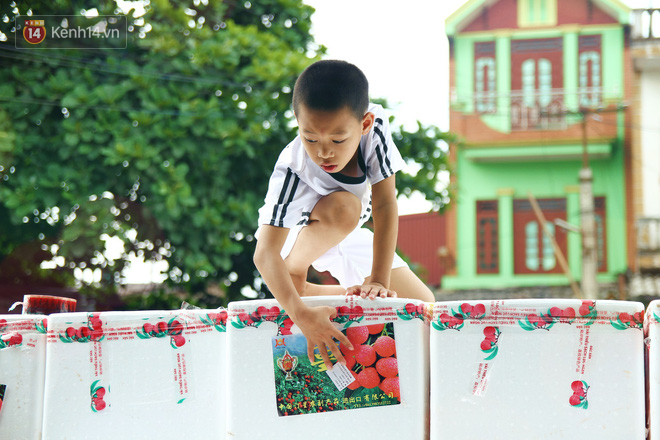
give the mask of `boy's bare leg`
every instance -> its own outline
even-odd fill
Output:
[[[406,298],[422,300],[426,302],[435,302],[435,297],[431,291],[414,273],[409,267],[401,267],[392,269],[389,288],[396,293],[398,298]]]
[[[302,296],[337,294],[343,293],[341,286],[323,286],[311,284],[306,282],[308,270],[312,263],[330,249],[338,244],[351,232],[356,228],[362,208],[360,200],[350,192],[338,191],[321,198],[312,211],[309,224],[302,229],[290,253],[285,260],[286,265],[298,292]]]
[[[303,296],[319,296],[338,295],[342,295],[346,293],[346,289],[339,285],[321,285],[307,282],[304,289]]]

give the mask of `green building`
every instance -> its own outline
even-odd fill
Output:
[[[579,282],[582,270],[582,237],[566,228],[567,223],[580,229],[579,174],[583,161],[583,139],[587,145],[588,161],[593,177],[599,283],[611,283],[630,266],[633,235],[631,230],[629,132],[627,98],[630,94],[632,71],[628,40],[630,10],[617,0],[470,0],[445,21],[450,44],[450,79],[451,93],[450,128],[463,142],[451,152],[454,169],[455,203],[447,218],[447,246],[453,265],[441,282],[445,290],[568,285],[568,279],[553,248],[552,239],[547,235],[532,207],[529,194],[537,200],[553,237],[566,259],[572,274]]]

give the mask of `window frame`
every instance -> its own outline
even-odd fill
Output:
[[[475,243],[476,249],[476,270],[477,274],[496,274],[500,272],[499,233],[499,210],[498,200],[480,200],[476,201]]]
[[[557,259],[554,255],[554,250],[550,241],[546,236],[530,204],[528,199],[514,199],[513,225],[514,245],[514,274],[518,275],[559,274],[563,272]],[[567,220],[566,198],[547,198],[537,200],[540,207],[543,212],[546,222],[553,223],[555,219]],[[526,226],[531,222],[535,222],[537,226],[536,240],[538,253],[538,270],[528,268],[528,238],[526,232]],[[554,236],[564,256],[568,259],[568,243],[566,231],[561,228],[554,227]],[[554,260],[554,266],[548,270],[543,268],[543,256],[552,253]]]

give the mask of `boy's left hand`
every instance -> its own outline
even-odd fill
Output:
[[[366,284],[353,286],[346,290],[346,295],[358,295],[364,299],[368,297],[369,299],[382,298],[397,298],[397,293],[389,289],[380,284],[376,283],[364,283]]]

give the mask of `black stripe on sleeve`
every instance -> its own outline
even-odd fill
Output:
[[[383,175],[383,179],[389,177],[384,167],[383,159],[382,154],[380,149],[380,145],[377,145],[375,151],[379,162],[381,174]]]
[[[375,121],[374,131],[379,137],[383,146],[383,151],[384,155],[385,163],[389,172],[389,175],[393,175],[393,171],[391,167],[391,163],[388,154],[388,145],[382,131],[377,125],[383,126],[383,120],[379,118]]]
[[[269,225],[275,226],[277,219],[277,215],[279,207],[283,204],[290,181],[291,177],[293,174],[290,168],[287,171],[286,177],[279,196],[278,204],[274,206],[273,211],[272,217]],[[281,219],[280,222],[281,224]]]
[[[287,201],[284,205],[281,213],[280,218],[278,225],[280,227],[284,227],[283,223],[285,218],[288,206],[292,201],[295,195],[300,178],[295,174],[293,174],[294,178],[294,182]],[[288,172],[291,172],[290,168]]]

